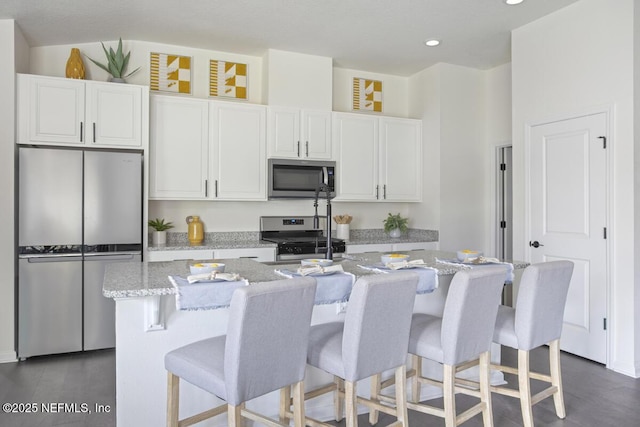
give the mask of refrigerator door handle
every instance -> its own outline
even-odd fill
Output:
[[[27,259],[28,263],[67,262],[76,261],[82,261],[82,256],[77,254],[64,254],[62,255],[37,255],[19,256],[23,259]]]
[[[93,260],[108,261],[116,261],[123,260],[121,261],[133,260],[134,256],[139,255],[139,253],[119,253],[115,254],[99,253],[92,253],[88,254],[85,254],[85,260],[89,261]]]

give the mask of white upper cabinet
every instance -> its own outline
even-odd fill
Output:
[[[152,95],[150,103],[150,130],[149,197],[153,199],[190,199],[207,199],[207,192],[209,140],[208,117],[209,102],[205,100],[157,95]]]
[[[418,120],[385,117],[380,119],[380,145],[381,149],[380,160],[380,173],[379,178],[382,189],[381,199],[388,201],[421,201],[422,189],[422,122]]]
[[[266,200],[266,110],[265,106],[226,102],[222,102],[165,95],[155,95],[151,97],[150,166],[150,198],[172,200]]]
[[[304,110],[284,107],[268,107],[268,157],[283,158],[320,159],[331,159],[332,155],[331,132],[331,111]]]
[[[210,175],[213,185],[209,197],[218,200],[267,200],[266,187],[266,107],[259,105],[252,105],[226,102],[211,102],[209,118],[210,128]]]
[[[143,112],[143,87],[135,85],[86,81],[61,78],[17,74],[18,143],[27,143],[105,147],[139,148],[143,146],[142,140]]]
[[[370,201],[415,202],[421,200],[422,160],[422,124],[420,120],[380,117],[351,113],[334,113],[333,122],[334,149],[336,153],[337,169],[337,200],[348,201]]]
[[[350,113],[334,113],[333,119],[334,139],[337,172],[336,193],[336,200],[371,201],[378,200],[379,188],[378,182],[379,168],[379,122],[377,117]]]

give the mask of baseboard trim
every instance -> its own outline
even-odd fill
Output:
[[[15,351],[0,351],[0,363],[5,363],[16,362],[17,360],[17,355]]]

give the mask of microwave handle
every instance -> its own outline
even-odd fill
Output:
[[[322,168],[323,178],[322,176],[323,182],[323,184],[328,187],[329,183],[328,174],[328,170],[326,166],[323,166]]]

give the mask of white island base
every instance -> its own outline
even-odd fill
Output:
[[[199,311],[176,311],[174,294],[116,298],[116,394],[117,426],[156,427],[166,425],[166,412],[167,374],[164,368],[164,355],[173,349],[195,341],[227,333],[228,308]],[[222,403],[216,397],[182,380],[180,386],[180,418],[184,418]],[[431,294],[417,295],[414,311],[441,314],[452,275],[440,275],[438,288]],[[322,420],[332,420],[334,416],[333,403],[331,393],[306,402],[305,407],[308,416]],[[277,416],[279,393],[274,392],[247,403],[247,407],[268,415]],[[337,314],[341,304],[315,305],[311,324],[324,323],[341,319],[345,314]],[[331,382],[331,376],[314,368],[308,368],[304,387],[309,390]],[[442,366],[425,360],[422,372],[435,378],[441,378]],[[222,415],[198,424],[204,426],[226,426],[226,416]],[[422,400],[441,396],[441,391],[434,387],[424,386]],[[369,380],[363,380],[357,385],[360,395],[369,397]],[[492,384],[503,383],[501,372],[492,372]],[[499,363],[499,347],[494,344],[492,360]],[[469,370],[469,376],[477,375],[477,371]],[[358,412],[366,412],[368,408],[360,407]]]

